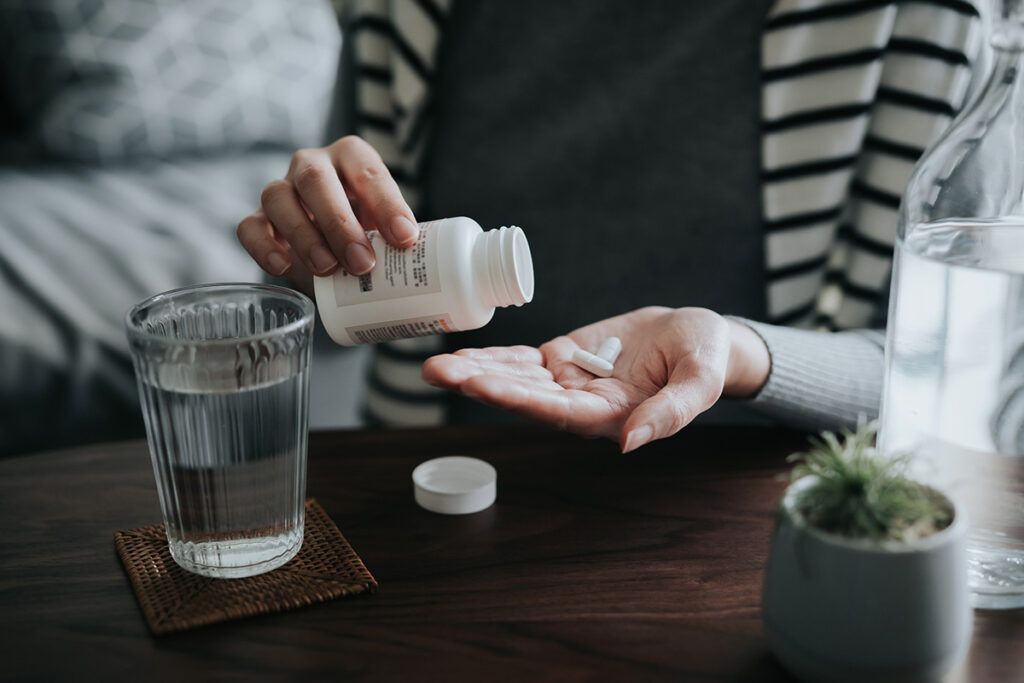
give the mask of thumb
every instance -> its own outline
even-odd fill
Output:
[[[623,454],[628,453],[652,441],[674,435],[716,402],[722,393],[723,379],[710,372],[703,372],[683,377],[672,377],[666,386],[635,408],[624,423],[620,439]]]

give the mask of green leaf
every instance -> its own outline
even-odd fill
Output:
[[[936,491],[907,477],[908,456],[883,457],[878,454],[873,446],[878,424],[861,418],[855,431],[845,431],[841,438],[831,432],[822,432],[819,436],[810,438],[811,449],[790,455],[786,460],[795,464],[790,477],[794,481],[807,476],[814,476],[818,480],[815,484],[801,492],[797,500],[797,507],[809,524],[824,531],[854,538],[907,540],[941,530],[952,522],[952,511],[947,500]]]

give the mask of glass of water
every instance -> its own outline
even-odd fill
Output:
[[[182,568],[205,576],[231,578],[251,576],[275,569],[292,559],[302,545],[303,534],[308,412],[308,387],[314,308],[309,298],[289,289],[255,284],[223,284],[183,288],[154,296],[131,309],[125,319],[171,555]]]

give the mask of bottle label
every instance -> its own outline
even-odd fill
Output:
[[[444,314],[439,316],[429,316],[384,322],[369,325],[348,327],[344,329],[352,339],[361,344],[373,344],[398,339],[433,335],[457,331],[448,315]]]
[[[340,274],[332,278],[336,305],[340,307],[355,304],[436,293],[442,290],[438,262],[436,221],[420,224],[420,237],[412,248],[400,249],[387,244],[377,231],[368,232],[368,237],[377,257],[377,264],[371,272],[361,276],[353,276],[342,270]]]

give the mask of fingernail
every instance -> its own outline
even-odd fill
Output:
[[[622,453],[628,453],[640,447],[649,442],[653,435],[653,429],[648,425],[641,425],[627,434]]]
[[[375,264],[375,258],[372,252],[364,245],[357,243],[351,243],[346,247],[345,252],[346,268],[351,273],[359,275],[364,274],[372,269]]]
[[[419,230],[417,225],[407,218],[403,216],[398,216],[392,221],[391,226],[392,238],[401,245],[410,245],[415,242],[418,237]]]
[[[290,267],[290,261],[282,254],[278,252],[271,252],[267,258],[267,266],[268,270],[271,274],[276,276],[283,275]]]
[[[315,271],[319,274],[326,274],[336,268],[338,264],[337,260],[331,252],[325,247],[321,245],[316,245],[310,251],[309,257]]]

